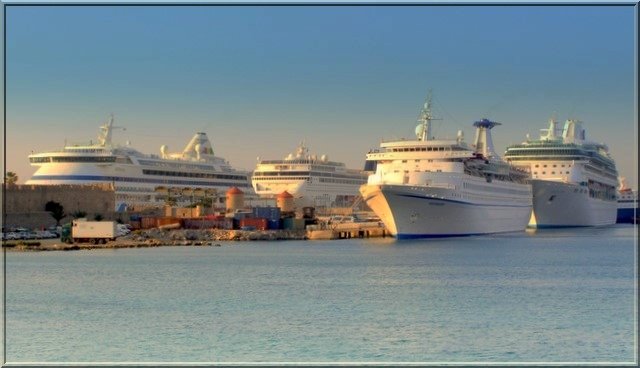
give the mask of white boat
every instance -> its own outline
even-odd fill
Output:
[[[62,150],[33,154],[29,156],[30,164],[38,168],[26,184],[50,185],[71,184],[88,184],[105,183],[114,185],[116,200],[116,211],[162,206],[167,195],[173,192],[176,199],[189,200],[180,193],[190,190],[192,196],[200,192],[213,197],[223,197],[225,191],[231,187],[238,187],[247,192],[251,190],[249,172],[236,170],[224,159],[215,155],[206,133],[196,133],[181,153],[169,153],[166,144],[160,148],[160,155],[141,153],[128,145],[120,145],[112,143],[112,131],[120,127],[113,126],[113,115],[108,122],[102,126],[97,141],[86,144],[66,144]]]
[[[558,128],[556,121],[550,118],[548,129],[543,129],[539,140],[528,139],[520,144],[509,146],[504,157],[512,164],[531,169],[532,175],[533,197],[533,214],[530,225],[541,228],[548,227],[598,226],[610,225],[616,222],[617,198],[616,194],[617,172],[614,161],[609,154],[606,145],[585,140],[585,131],[580,121],[566,120],[563,129]]]
[[[327,155],[310,155],[303,141],[298,147],[295,153],[291,153],[283,159],[277,160],[260,160],[252,176],[252,185],[257,195],[263,198],[274,198],[279,194],[285,191],[292,195],[297,205],[329,208],[351,206],[359,197],[358,188],[367,181],[367,174],[359,170],[346,168],[345,163],[330,161]]]
[[[455,140],[435,139],[431,135],[431,98],[428,97],[419,118],[420,123],[416,128],[417,140],[402,140],[382,143],[380,152],[367,153],[367,160],[376,162],[376,172],[368,177],[368,183],[359,188],[364,200],[380,218],[391,233],[398,238],[458,236],[520,231],[525,230],[532,210],[531,188],[528,171],[515,168],[500,159],[493,148],[490,129],[500,124],[484,119],[473,124],[477,129],[474,146],[469,146],[464,141],[461,130]]]
[[[624,178],[620,178],[620,186],[618,192],[617,223],[636,223],[639,215],[638,212],[638,194],[637,190],[633,190],[626,185],[626,181]]]

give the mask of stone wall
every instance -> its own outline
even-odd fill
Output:
[[[114,213],[115,203],[115,193],[112,185],[108,184],[98,185],[15,185],[7,186],[2,199],[6,209],[3,227],[14,227],[21,226],[29,228],[37,228],[55,225],[55,221],[48,213],[44,211],[45,205],[48,201],[55,201],[62,205],[67,216],[61,223],[67,222],[72,219],[71,214],[77,211],[87,212],[87,219],[93,219],[96,214],[100,214],[106,220],[118,218],[118,215]]]

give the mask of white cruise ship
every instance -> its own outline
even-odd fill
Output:
[[[293,195],[295,203],[300,206],[311,206],[323,208],[352,206],[359,196],[358,188],[367,181],[367,175],[359,170],[346,168],[344,163],[330,161],[326,155],[317,156],[309,154],[308,150],[302,142],[295,152],[280,160],[260,160],[257,165],[252,177],[253,188],[258,196],[265,198],[274,198],[279,194],[285,191]]]
[[[113,115],[108,122],[102,126],[97,141],[86,144],[66,145],[63,150],[29,155],[30,164],[39,168],[25,184],[49,185],[109,183],[114,185],[116,198],[116,211],[162,206],[168,191],[174,191],[176,200],[187,199],[179,194],[179,190],[189,190],[200,189],[208,195],[219,198],[228,188],[236,186],[247,192],[250,188],[250,173],[233,169],[225,159],[215,156],[211,145],[205,133],[197,133],[180,153],[169,153],[166,145],[161,146],[159,155],[141,153],[128,145],[119,145],[112,143],[112,131],[118,127],[113,126]]]
[[[469,146],[463,140],[463,135],[460,130],[456,140],[434,139],[431,135],[431,100],[429,96],[422,110],[416,130],[417,140],[404,140],[382,143],[380,152],[367,153],[367,160],[377,162],[375,173],[369,176],[368,183],[359,188],[364,200],[382,220],[390,232],[398,238],[457,236],[519,231],[525,231],[532,209],[531,186],[528,182],[530,172],[510,166],[495,154],[489,129],[500,124],[484,119],[473,124],[477,128],[475,145]]]
[[[554,119],[550,119],[548,129],[543,129],[539,140],[528,139],[520,144],[509,146],[504,156],[512,164],[529,168],[532,172],[533,200],[534,211],[531,221],[531,226],[547,227],[600,226],[614,224],[616,220],[617,203],[616,188],[618,175],[614,161],[610,156],[606,145],[585,140],[585,131],[580,121],[567,120],[562,129]]]

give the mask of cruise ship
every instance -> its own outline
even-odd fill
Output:
[[[620,186],[618,192],[617,223],[636,223],[639,215],[638,212],[638,192],[627,187],[626,182],[624,178],[620,178]]]
[[[280,160],[260,160],[252,176],[252,185],[257,195],[263,198],[274,198],[279,194],[285,191],[293,196],[297,206],[311,206],[319,208],[346,207],[354,205],[359,197],[358,188],[367,181],[367,174],[359,170],[346,168],[344,163],[329,160],[327,155],[311,155],[303,141],[293,153]]]
[[[367,154],[367,160],[376,162],[375,173],[369,176],[368,183],[359,188],[364,201],[380,218],[391,233],[398,238],[460,236],[519,231],[525,231],[532,209],[532,196],[528,170],[518,169],[501,160],[494,150],[490,129],[501,124],[485,119],[475,122],[476,132],[475,145],[465,143],[463,133],[459,131],[456,139],[436,139],[431,136],[431,99],[429,95],[420,114],[416,131],[417,140],[403,140],[381,143],[379,151]]]
[[[609,153],[606,145],[588,141],[581,121],[567,119],[563,128],[559,127],[556,121],[552,118],[547,129],[543,129],[539,140],[528,139],[524,143],[508,146],[504,157],[512,164],[529,168],[532,173],[533,201],[533,215],[531,219],[531,226],[544,227],[602,226],[614,224],[616,220],[617,202],[616,188],[618,175],[615,164]]]
[[[141,153],[127,144],[121,145],[112,143],[113,130],[119,128],[113,125],[113,115],[108,122],[101,126],[97,141],[84,144],[66,144],[62,150],[29,155],[30,164],[38,168],[26,184],[48,185],[109,183],[115,187],[116,211],[162,206],[169,194],[178,202],[190,200],[183,195],[185,190],[199,191],[213,200],[224,196],[224,192],[231,187],[238,187],[245,191],[250,191],[250,173],[233,169],[226,160],[215,155],[211,144],[205,133],[196,133],[181,152],[170,153],[166,145],[161,146],[159,155]]]

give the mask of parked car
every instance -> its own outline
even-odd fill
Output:
[[[6,234],[6,240],[16,240],[21,239],[21,237],[18,233],[14,232],[10,232]]]

